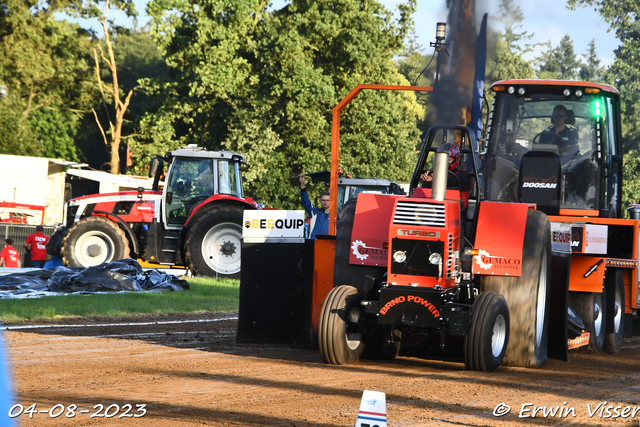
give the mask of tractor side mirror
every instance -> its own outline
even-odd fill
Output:
[[[150,178],[154,177],[158,167],[159,162],[157,157],[153,157],[150,162],[149,171],[148,177]]]

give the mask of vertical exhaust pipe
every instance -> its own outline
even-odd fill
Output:
[[[449,166],[449,154],[446,152],[435,152],[434,168],[432,186],[432,199],[436,201],[444,201],[446,192]]]

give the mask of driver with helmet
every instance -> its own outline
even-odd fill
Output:
[[[437,149],[437,152],[445,152],[449,154],[449,171],[457,177],[459,182],[453,179],[448,179],[448,187],[453,187],[458,189],[460,193],[460,197],[464,204],[463,208],[465,211],[468,207],[468,202],[472,184],[471,177],[469,173],[463,170],[459,171],[457,169],[460,163],[461,153],[459,148],[455,145],[450,143],[445,143]],[[424,187],[430,187],[433,179],[432,171],[425,171],[420,179],[425,183]]]
[[[561,157],[572,157],[578,154],[579,149],[578,144],[578,129],[567,126],[566,122],[569,117],[569,113],[565,106],[558,105],[553,109],[552,120],[553,125],[541,133],[539,142],[542,144],[554,144],[558,146],[559,153]]]

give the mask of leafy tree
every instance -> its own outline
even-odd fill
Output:
[[[1,103],[3,112],[3,132],[0,138],[0,152],[15,154],[51,155],[40,140],[49,138],[49,145],[58,145],[73,158],[75,150],[70,142],[77,129],[64,123],[74,123],[75,114],[91,99],[93,87],[87,63],[88,46],[90,41],[88,33],[77,25],[55,19],[54,13],[72,9],[77,6],[72,0],[51,2],[40,0],[1,0],[0,5],[0,54],[4,60],[0,64],[0,83],[9,88],[9,98]],[[63,132],[55,133],[55,139],[51,140],[52,136],[42,134],[43,128],[36,125],[46,116],[46,121],[59,120],[54,126]]]
[[[578,72],[581,64],[577,58],[573,45],[573,42],[567,33],[561,40],[558,46],[553,48],[550,42],[546,43],[547,49],[536,60],[538,67],[538,78],[544,78],[569,80],[578,78]]]
[[[301,173],[329,168],[330,158],[332,108],[359,83],[408,84],[393,62],[412,26],[411,14],[415,9],[415,0],[400,6],[400,20],[394,21],[391,13],[376,1],[361,2],[353,0],[293,0],[282,9],[271,13],[266,12],[266,3],[255,0],[220,1],[213,4],[204,1],[154,0],[147,7],[154,20],[152,31],[156,34],[175,82],[153,82],[149,87],[154,94],[166,93],[165,103],[158,113],[148,116],[143,124],[157,146],[196,143],[210,147],[234,150],[246,155],[251,166],[244,174],[249,191],[257,192],[269,205],[290,208],[300,205],[297,189],[288,178]],[[416,119],[423,114],[412,93],[370,92],[360,95],[343,113],[341,118],[342,148],[340,165],[360,176],[377,176],[407,181],[413,167],[417,137]]]
[[[585,60],[582,64],[579,72],[580,80],[594,82],[598,82],[602,81],[605,71],[604,67],[600,66],[601,60],[597,55],[595,43],[595,39],[592,39],[589,44],[587,54],[582,55]]]

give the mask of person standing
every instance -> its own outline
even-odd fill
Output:
[[[43,234],[44,230],[43,226],[39,225],[36,228],[36,232],[28,236],[24,244],[24,248],[31,251],[31,267],[43,268],[46,261],[47,252],[46,249],[46,245],[49,240],[49,238]]]
[[[13,268],[21,268],[20,256],[19,252],[12,246],[13,241],[10,237],[5,240],[6,245],[0,253],[0,267]]]
[[[327,235],[328,233],[329,218],[330,196],[330,192],[322,192],[320,198],[321,207],[314,207],[311,202],[307,193],[305,183],[305,175],[300,173],[299,177],[301,190],[300,192],[302,205],[307,213],[311,218],[310,228],[311,232],[309,237],[315,240],[317,235]]]

